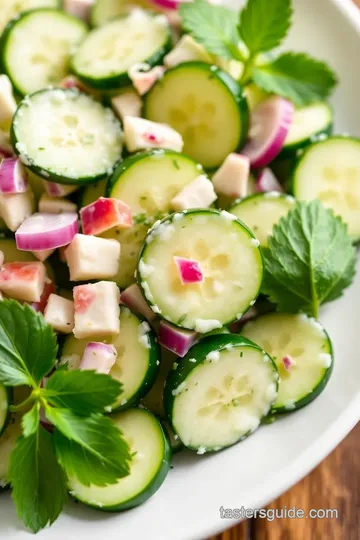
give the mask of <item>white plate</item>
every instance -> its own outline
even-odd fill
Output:
[[[61,517],[52,527],[38,534],[39,540],[98,540],[104,537],[108,540],[189,540],[203,539],[235,523],[220,519],[219,507],[240,508],[260,508],[287,489],[310,471],[340,442],[360,418],[360,357],[359,334],[360,306],[360,272],[355,283],[342,299],[323,308],[321,319],[333,340],[335,348],[335,369],[327,388],[315,402],[304,409],[271,425],[263,427],[242,443],[214,456],[199,457],[184,453],[176,456],[174,467],[161,489],[149,502],[138,508],[123,514],[105,514],[88,509],[78,504],[70,503]],[[305,50],[328,61],[339,74],[340,84],[333,99],[336,115],[336,132],[346,131],[360,137],[360,107],[357,90],[360,86],[360,73],[358,69],[360,14],[350,0],[295,0],[295,23],[286,46],[295,50]],[[16,517],[15,508],[7,495],[2,495],[0,509],[0,539],[14,540],[31,538]]]

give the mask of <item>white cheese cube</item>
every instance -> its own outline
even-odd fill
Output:
[[[55,331],[67,334],[72,332],[74,327],[74,302],[64,298],[55,294],[50,294],[44,313],[45,320]]]
[[[119,318],[120,312],[120,308],[119,304],[120,298],[120,293],[116,282],[102,281],[94,284],[81,285],[74,287],[73,291],[75,308],[75,325],[73,330],[75,337],[81,339],[91,337],[112,335],[120,333],[120,322]]]
[[[65,252],[65,256],[70,272],[70,279],[74,281],[96,279],[108,279],[116,276],[119,269],[120,247],[120,243],[115,240],[81,234],[76,234],[72,241],[67,248]]]
[[[128,75],[131,80],[134,87],[141,96],[145,94],[155,83],[158,80],[164,75],[165,69],[163,66],[156,66],[150,70],[150,65],[145,63],[140,63],[138,64],[133,64],[128,71]]]
[[[174,210],[179,211],[194,208],[208,208],[217,198],[212,182],[204,175],[200,175],[182,189],[171,201],[171,206]]]
[[[27,192],[12,194],[0,194],[0,214],[9,229],[14,232],[18,229],[22,222],[34,212],[35,208],[35,200],[32,192],[29,188]]]
[[[7,75],[0,75],[0,129],[7,131],[9,130],[12,120],[12,118],[16,110],[17,106],[13,93],[12,85]]]
[[[46,270],[44,264],[41,262],[14,262],[4,264],[0,271],[0,290],[12,298],[29,302],[39,302],[44,288],[46,276]]]
[[[112,345],[99,342],[89,342],[86,347],[79,367],[80,370],[94,370],[99,373],[109,374],[117,359],[117,349]]]
[[[32,252],[37,259],[43,262],[45,260],[53,254],[55,250],[53,249],[48,249],[50,250],[34,251]]]
[[[167,125],[154,122],[141,118],[125,116],[123,123],[124,123],[125,142],[128,150],[132,152],[149,148],[163,148],[170,149],[181,152],[183,147],[183,141],[181,135],[176,131]]]
[[[246,196],[247,192],[250,169],[250,161],[248,157],[234,153],[230,153],[212,178],[212,180],[216,193],[219,194],[235,198],[241,198]]]
[[[112,108],[119,118],[123,121],[126,116],[137,117],[141,117],[142,101],[138,94],[134,90],[130,90],[112,98],[111,101]]]
[[[39,201],[39,212],[46,213],[57,214],[65,212],[77,212],[77,205],[74,203],[64,198],[60,198],[52,197],[45,193],[41,197]]]
[[[195,41],[192,37],[188,35],[184,35],[180,39],[175,46],[164,58],[164,65],[168,68],[172,67],[185,62],[192,61],[201,61],[209,63],[213,62],[212,61],[211,56],[207,52],[204,47]]]

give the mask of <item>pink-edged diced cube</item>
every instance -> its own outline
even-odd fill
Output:
[[[17,230],[24,220],[30,216],[34,212],[35,206],[35,200],[32,192],[29,188],[26,192],[13,194],[0,194],[0,214],[9,229],[13,232]]]
[[[183,140],[180,134],[168,125],[155,122],[140,118],[128,116],[125,116],[123,121],[124,127],[125,142],[127,149],[131,152],[151,148],[163,148],[170,149],[181,152],[183,147]]]
[[[99,342],[89,342],[86,347],[79,367],[80,370],[94,370],[98,373],[109,374],[117,359],[117,349],[112,345]]]
[[[77,212],[77,205],[71,201],[67,199],[59,197],[52,197],[45,193],[40,197],[39,204],[39,212],[44,213],[58,214],[65,212]]]
[[[122,121],[126,116],[137,117],[141,116],[142,105],[142,101],[138,94],[133,90],[128,90],[115,97],[111,98],[111,104],[114,111],[117,115]]]
[[[296,360],[289,355],[286,355],[283,359],[283,364],[286,371],[290,371],[292,367],[294,367],[296,364]]]
[[[172,208],[177,211],[181,211],[193,208],[208,208],[217,198],[213,184],[210,179],[204,175],[200,175],[188,184],[172,199],[171,204]]]
[[[122,292],[120,297],[121,303],[126,305],[132,310],[143,316],[146,319],[151,322],[156,318],[156,314],[151,310],[146,301],[138,285],[134,283],[128,287]]]
[[[4,292],[6,295],[12,298],[29,302],[39,302],[44,288],[46,276],[46,270],[44,264],[41,262],[14,262],[4,264],[0,271],[0,291]]]
[[[80,210],[80,215],[83,233],[89,235],[98,235],[114,227],[123,228],[125,229],[131,227],[133,223],[131,209],[127,204],[120,200],[113,198],[100,197],[98,200],[86,206]]]
[[[149,64],[143,64],[139,63],[141,64],[136,64],[130,67],[128,71],[129,78],[130,78],[134,87],[141,96],[148,92],[153,85],[154,85],[156,81],[163,77],[165,70],[164,66],[156,66],[153,68],[151,70]]]
[[[71,301],[55,294],[50,294],[44,313],[45,320],[55,331],[67,334],[72,332],[74,327],[74,302]]]
[[[120,322],[119,318],[120,312],[120,293],[116,283],[107,281],[101,281],[97,283],[77,286],[73,289],[75,312],[75,325],[73,330],[75,337],[81,339],[91,337],[112,335],[120,333]]]
[[[199,262],[191,259],[175,256],[174,261],[177,267],[178,273],[182,284],[184,285],[188,284],[201,283],[204,279],[203,273]]]
[[[70,279],[73,281],[96,279],[106,279],[113,278],[117,275],[119,267],[120,249],[120,243],[113,239],[108,239],[82,234],[77,234],[65,251],[65,256],[70,272]]]
[[[250,171],[250,159],[246,156],[234,153],[230,153],[217,171],[212,178],[212,180],[216,193],[219,194],[234,198],[242,198],[246,196]]]
[[[32,308],[36,311],[43,313],[47,304],[49,298],[51,294],[55,293],[56,289],[54,283],[47,278],[46,277],[44,288],[39,302],[34,302],[30,304]]]

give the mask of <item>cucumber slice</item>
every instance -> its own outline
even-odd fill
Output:
[[[11,132],[12,142],[15,150],[27,167],[44,179],[66,184],[83,184],[95,182],[111,174],[114,165],[121,155],[122,147],[122,135],[120,123],[112,111],[87,95],[71,89],[47,89],[35,93],[21,101],[14,116]]]
[[[163,78],[155,84],[145,97],[144,108],[144,117],[150,120],[168,124],[178,131],[182,135],[184,142],[184,152],[207,168],[211,169],[220,166],[228,154],[238,149],[246,140],[249,118],[247,102],[241,86],[228,74],[220,68],[201,62],[186,62],[166,71]]]
[[[333,209],[334,213],[340,216],[348,226],[349,235],[356,241],[360,240],[360,139],[340,136],[334,136],[309,146],[300,157],[294,169],[292,180],[292,192],[297,199],[306,201],[318,198],[326,206]]]
[[[163,405],[163,392],[166,379],[169,373],[173,368],[177,359],[176,355],[161,347],[161,352],[160,369],[155,382],[148,393],[141,399],[141,404],[151,411],[154,414],[164,420],[165,416]]]
[[[173,454],[178,452],[185,448],[184,447],[184,446],[179,437],[179,436],[174,433],[168,421],[164,420],[162,420],[162,424],[166,433],[167,433],[171,448]]]
[[[17,17],[21,13],[28,10],[46,7],[56,8],[60,7],[61,0],[5,0],[1,3],[0,16],[0,36],[6,26],[9,22]]]
[[[121,245],[119,272],[116,280],[120,288],[124,288],[133,282],[138,256],[148,230],[155,220],[169,213],[171,200],[183,187],[195,179],[202,171],[202,167],[186,156],[170,150],[154,150],[139,153],[126,159],[118,166],[109,182],[107,196],[122,200],[129,205],[134,217],[134,227],[125,230],[115,228],[103,234],[103,238],[110,238],[118,240]]]
[[[113,416],[113,420],[129,444],[133,458],[130,465],[130,474],[119,480],[116,484],[104,487],[90,486],[84,486],[74,477],[69,479],[68,484],[71,495],[87,505],[108,512],[116,512],[133,508],[143,503],[153,495],[161,486],[165,479],[170,468],[171,450],[163,430],[159,422],[152,413],[143,409],[132,409]]]
[[[138,402],[149,390],[154,383],[159,369],[160,350],[155,337],[149,326],[127,308],[122,306],[120,316],[120,324],[121,332],[116,336],[107,339],[79,340],[72,336],[66,338],[62,348],[61,363],[68,363],[69,369],[78,369],[85,348],[89,341],[101,341],[112,344],[116,347],[118,354],[117,360],[110,373],[113,378],[120,381],[123,385],[123,390],[112,410],[120,410],[128,408]],[[144,338],[144,332],[147,337]]]
[[[156,7],[145,0],[135,0],[131,1],[125,0],[96,0],[92,8],[90,17],[92,26],[100,26],[118,16],[126,14],[134,7],[139,7],[156,9]]]
[[[148,234],[140,256],[137,272],[138,281],[151,308],[165,319],[176,325],[203,333],[222,327],[240,318],[250,305],[254,304],[262,283],[263,267],[262,257],[258,242],[253,236],[249,229],[231,214],[210,209],[198,209],[174,214],[155,224]],[[183,286],[174,259],[175,255],[198,261],[204,274],[204,282]]]
[[[272,359],[257,345],[240,336],[228,335],[218,335],[204,340],[193,347],[175,370],[170,373],[165,386],[164,395],[164,404],[166,413],[174,431],[186,447],[195,450],[200,454],[211,451],[216,451],[232,445],[250,435],[260,424],[262,419],[268,414],[277,395],[278,381],[278,372]]]
[[[6,427],[9,417],[9,407],[11,403],[12,394],[11,389],[0,384],[0,437]]]
[[[267,247],[268,241],[268,237],[272,234],[273,226],[279,222],[281,217],[285,216],[295,204],[295,200],[293,197],[276,192],[270,192],[266,193],[260,193],[249,196],[235,203],[228,211],[233,214],[247,225],[253,232],[256,237],[259,241],[261,247]]]
[[[330,135],[332,131],[333,121],[333,111],[329,104],[323,102],[317,103],[304,107],[295,110],[291,127],[284,144],[281,156],[292,155],[299,149],[309,145],[322,135]]]
[[[22,431],[21,426],[21,415],[11,415],[8,423],[6,428],[0,437],[0,491],[5,488],[9,485],[8,472],[10,460],[10,455],[15,446],[16,440],[21,434]]]
[[[131,83],[127,72],[130,67],[138,63],[147,63],[151,67],[161,63],[163,58],[170,48],[171,44],[171,37],[170,28],[164,16],[155,16],[147,12],[138,10],[124,16],[116,18],[100,27],[92,30],[80,45],[71,60],[72,69],[83,82],[92,88],[106,90],[114,90]]]
[[[0,45],[2,68],[10,79],[15,89],[19,95],[26,95],[61,81],[67,73],[71,49],[87,34],[87,25],[79,19],[57,9],[47,9],[43,8],[26,12],[11,21],[2,35]]]
[[[273,358],[280,373],[280,379],[278,395],[273,407],[273,412],[284,413],[301,408],[315,399],[325,387],[330,377],[333,366],[333,358],[332,345],[329,337],[323,327],[316,321],[303,314],[297,315],[289,314],[271,313],[260,317],[246,324],[240,333],[249,339],[253,340],[265,349]],[[283,360],[287,356],[297,362],[286,371]]]

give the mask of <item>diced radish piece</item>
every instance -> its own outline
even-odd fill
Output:
[[[53,249],[48,249],[50,250],[34,251],[33,252],[34,256],[39,260],[43,262],[45,260],[51,256],[55,250]]]
[[[83,234],[94,235],[98,235],[114,227],[123,228],[128,228],[132,226],[132,215],[130,207],[122,201],[117,199],[101,197],[99,199],[81,209],[80,214],[82,225]]]
[[[164,63],[167,68],[173,67],[179,64],[190,61],[199,61],[211,63],[212,59],[203,46],[198,43],[189,35],[183,35],[180,39],[176,44],[174,48],[164,57]]]
[[[64,197],[72,193],[77,190],[79,186],[73,185],[68,185],[60,184],[44,180],[43,183],[46,191],[49,196],[54,197]]]
[[[120,320],[119,322],[120,309],[119,305],[120,299],[120,295],[118,287],[116,283],[107,281],[100,281],[99,283],[76,286],[73,290],[75,310],[75,317],[74,336],[80,339],[91,337],[119,334],[120,330]]]
[[[0,158],[6,158],[14,156],[13,148],[12,148],[8,134],[0,130]]]
[[[291,356],[287,355],[283,358],[283,364],[286,371],[290,371],[292,367],[296,365],[296,361]]]
[[[0,290],[12,298],[29,302],[40,302],[41,296],[44,288],[46,276],[46,269],[42,262],[14,262],[4,264],[0,271]]]
[[[156,66],[151,69],[149,64],[143,63],[138,63],[130,67],[128,71],[128,75],[138,93],[142,96],[154,85],[156,81],[160,79],[163,75],[166,69],[162,66]]]
[[[44,313],[45,320],[55,331],[68,334],[72,332],[74,327],[74,302],[64,298],[55,294],[50,294]]]
[[[32,192],[29,188],[27,192],[12,194],[0,194],[0,214],[7,226],[12,232],[16,231],[23,221],[31,215],[35,207],[35,200]]]
[[[50,295],[56,292],[56,288],[53,282],[45,280],[45,283],[43,291],[39,302],[34,302],[30,304],[32,308],[36,311],[43,313],[47,304]]]
[[[67,244],[66,246],[62,246],[59,248],[58,249],[59,254],[59,258],[61,262],[66,263],[67,261],[66,257],[66,253],[65,253],[68,246]]]
[[[274,96],[258,104],[251,113],[251,124],[249,132],[249,141],[242,150],[242,154],[248,156],[252,167],[256,168],[265,167],[280,153],[292,123],[294,110],[294,105],[289,101],[279,96]]]
[[[130,152],[151,148],[163,148],[170,149],[181,152],[183,147],[183,141],[181,135],[169,126],[165,124],[156,123],[142,118],[138,118],[129,116],[125,116],[123,122],[124,126],[125,144]]]
[[[99,342],[89,342],[86,347],[79,367],[80,370],[94,370],[98,373],[109,374],[117,359],[117,349],[112,345]]]
[[[12,119],[17,107],[17,105],[13,94],[13,90],[12,85],[9,78],[5,75],[0,75],[0,129],[8,131],[11,125]]]
[[[198,261],[180,257],[174,256],[174,261],[177,267],[180,279],[183,285],[203,282],[204,278],[202,270],[200,265]]]
[[[172,199],[171,204],[172,208],[177,211],[180,211],[193,208],[205,208],[210,206],[217,198],[213,184],[205,175],[200,175],[187,185]]]
[[[142,294],[140,289],[138,285],[134,283],[125,289],[121,294],[120,299],[121,303],[126,305],[132,310],[140,314],[146,319],[151,322],[156,318],[156,314],[151,310]]]
[[[76,234],[72,241],[66,250],[65,255],[70,272],[70,280],[75,281],[95,279],[105,279],[114,278],[117,274],[119,269],[120,247],[120,243],[113,239],[100,238],[93,236],[81,234]]]
[[[258,192],[269,192],[273,191],[278,192],[283,192],[283,189],[281,185],[270,168],[264,168],[259,174],[257,178],[256,184],[256,188]]]
[[[159,343],[167,349],[173,352],[179,356],[184,357],[197,340],[199,335],[194,331],[182,329],[174,326],[167,322],[161,320],[160,325],[158,340],[159,338]]]
[[[67,212],[77,212],[77,205],[67,199],[63,198],[52,197],[45,193],[41,197],[39,201],[39,212],[43,213],[56,214]]]
[[[137,117],[141,117],[142,103],[141,99],[135,91],[130,90],[112,98],[111,103],[113,109],[119,118],[123,121],[126,116]]]
[[[22,193],[27,191],[28,187],[26,170],[22,162],[17,158],[5,158],[0,163],[0,192],[2,193],[9,194]]]
[[[15,233],[16,244],[18,249],[28,251],[41,251],[51,249],[55,249],[61,246],[69,244],[78,231],[78,221],[76,213],[65,213],[57,215],[51,214],[36,213],[26,219]]]
[[[250,170],[250,162],[249,157],[234,153],[233,153],[228,155],[224,162],[214,175],[212,179],[216,193],[219,194],[234,198],[242,198],[246,196],[248,189],[248,185]]]
[[[82,19],[88,21],[90,17],[90,10],[95,0],[64,0],[63,8],[69,13],[74,16]]]

